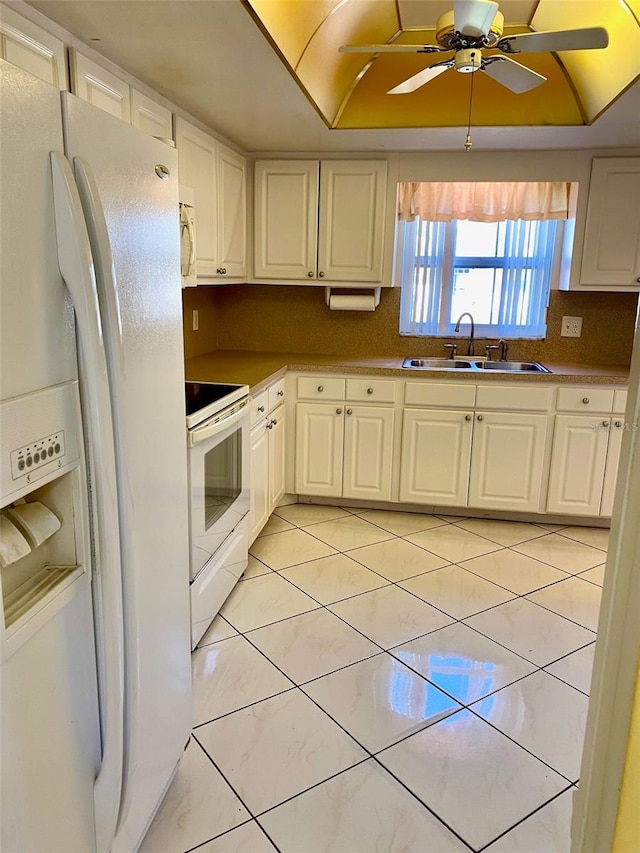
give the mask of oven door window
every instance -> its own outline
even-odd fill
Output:
[[[205,489],[204,514],[205,530],[209,529],[225,512],[234,502],[241,493],[242,485],[242,471],[241,430],[238,429],[204,455],[204,485]]]

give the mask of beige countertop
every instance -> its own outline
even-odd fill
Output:
[[[402,369],[403,357],[368,357],[343,355],[339,356],[308,353],[265,352],[240,350],[236,351],[219,350],[187,360],[185,369],[187,381],[207,381],[246,384],[255,392],[287,370],[335,372],[369,375],[384,375],[411,378],[452,379],[452,371]],[[493,373],[483,372],[481,376],[476,372],[459,371],[454,373],[456,381],[502,381],[607,384],[622,385],[628,383],[629,371],[628,366],[542,362],[552,372],[547,374]]]

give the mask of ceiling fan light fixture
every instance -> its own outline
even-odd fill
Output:
[[[482,58],[481,51],[477,48],[471,48],[457,51],[454,58],[456,70],[463,73],[471,73],[476,71],[482,66]]]

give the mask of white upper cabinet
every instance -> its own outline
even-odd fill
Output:
[[[246,278],[246,159],[233,151],[218,143],[217,160],[217,206],[218,240],[217,275],[228,277]]]
[[[319,161],[255,161],[255,222],[254,251],[255,277],[260,278],[295,279],[316,279],[319,172]]]
[[[313,282],[346,282],[381,283],[383,274],[383,254],[387,180],[387,165],[385,161],[367,160],[330,160],[270,161],[262,160],[255,163],[255,232],[254,245],[256,278]]]
[[[196,275],[199,283],[214,283],[231,278],[246,278],[246,161],[242,156],[220,144],[216,139],[192,125],[180,117],[176,117],[175,133],[181,184],[193,189],[196,224]]]
[[[70,53],[71,60],[72,90],[77,96],[100,109],[126,122],[131,124],[131,91],[128,83],[103,68],[99,65],[73,49]]]
[[[640,157],[624,157],[620,158],[597,158],[593,159],[580,277],[580,285],[606,288],[638,290],[640,282]]]
[[[169,109],[157,103],[139,91],[131,89],[131,124],[148,135],[171,140],[173,136],[172,121],[172,114]]]
[[[68,86],[65,47],[63,42],[3,4],[0,8],[0,58],[23,69],[38,78],[62,90],[66,90]]]

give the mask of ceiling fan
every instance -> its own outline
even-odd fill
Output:
[[[455,51],[454,56],[431,65],[386,92],[391,95],[411,93],[452,67],[463,73],[482,71],[497,82],[517,94],[532,90],[546,81],[544,76],[517,62],[508,55],[493,55],[483,58],[482,49],[496,49],[506,54],[549,52],[606,48],[608,44],[608,33],[602,26],[571,30],[525,33],[502,37],[504,17],[498,10],[499,4],[493,0],[453,0],[453,10],[440,16],[436,23],[436,45],[395,44],[373,45],[346,45],[339,48],[342,53],[422,53],[426,54]]]

